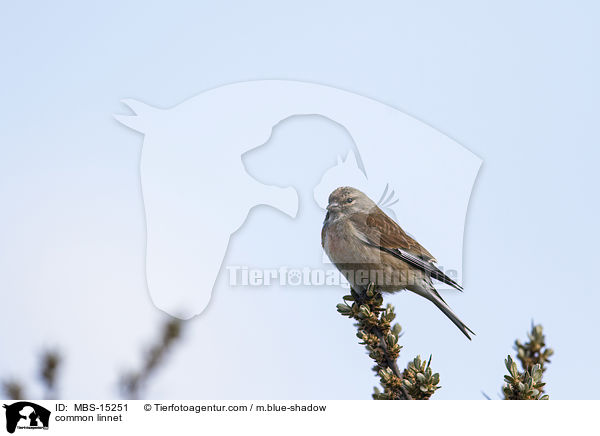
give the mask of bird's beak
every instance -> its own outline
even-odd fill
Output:
[[[331,202],[333,203],[329,203],[328,207],[327,205],[327,210],[330,211],[335,210],[339,210],[340,208],[340,207],[339,203],[335,202]]]

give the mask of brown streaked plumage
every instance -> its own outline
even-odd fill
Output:
[[[356,290],[364,289],[371,282],[375,283],[376,287],[385,292],[393,292],[406,289],[416,293],[430,300],[470,339],[469,333],[474,334],[452,311],[433,286],[432,277],[461,291],[462,287],[435,266],[436,259],[377,206],[372,200],[359,190],[349,187],[339,187],[331,193],[321,236],[323,248],[328,256]]]

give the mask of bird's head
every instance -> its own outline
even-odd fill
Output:
[[[327,207],[328,215],[338,217],[351,215],[355,213],[369,213],[377,205],[366,195],[357,189],[350,187],[339,187],[332,192],[329,197],[329,203]]]

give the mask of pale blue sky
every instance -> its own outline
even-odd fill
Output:
[[[591,346],[599,329],[595,323],[600,298],[590,271],[598,262],[598,130],[599,72],[598,53],[600,8],[593,2],[462,2],[298,2],[294,5],[257,1],[160,5],[150,2],[107,2],[90,6],[75,2],[3,4],[0,8],[1,69],[0,188],[0,293],[3,303],[0,309],[0,376],[32,376],[42,347],[58,345],[67,355],[60,392],[67,398],[114,398],[119,371],[134,366],[163,316],[150,304],[143,275],[145,231],[138,169],[141,137],[116,123],[111,114],[124,111],[118,100],[130,96],[160,107],[170,107],[206,89],[233,82],[267,78],[311,81],[344,89],[387,103],[425,122],[461,143],[484,160],[470,203],[464,240],[464,294],[449,297],[449,303],[478,336],[470,344],[439,314],[415,296],[401,294],[392,298],[406,332],[401,364],[418,353],[434,355],[433,367],[441,373],[443,387],[436,398],[480,399],[482,390],[492,396],[501,390],[504,359],[516,337],[523,338],[532,319],[543,324],[556,353],[546,374],[550,398],[597,398],[599,380],[573,384],[573,364],[600,367],[600,352]],[[290,295],[270,291],[222,293],[202,317],[191,322],[184,343],[152,385],[147,396],[161,398],[368,398],[376,381],[349,322],[334,312],[343,292],[310,290],[297,299],[290,315],[280,308]],[[217,373],[223,366],[210,352],[212,343],[231,340],[236,371],[229,379]],[[245,225],[250,229],[286,229],[287,218],[256,208]],[[282,335],[289,339],[287,366],[268,368],[269,357]],[[249,327],[278,330],[264,341],[239,334]],[[246,311],[259,301],[269,301],[268,318]],[[216,332],[202,329],[207,323],[223,325]],[[315,209],[304,217],[321,221]],[[342,150],[347,138],[333,136]],[[311,328],[304,325],[308,313],[314,322]],[[236,316],[223,320],[227,308]],[[428,329],[411,334],[424,322]],[[246,235],[235,235],[242,247]]]

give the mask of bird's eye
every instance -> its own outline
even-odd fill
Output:
[[[352,203],[354,200],[354,198],[348,198],[346,201],[346,203]]]

